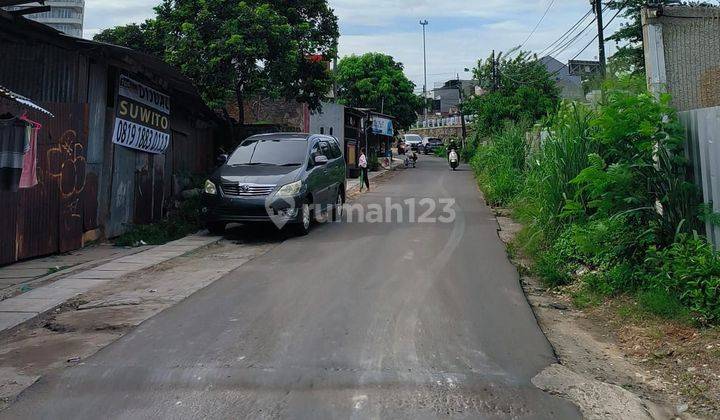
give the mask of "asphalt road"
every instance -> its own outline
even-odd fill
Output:
[[[362,205],[385,204],[388,197],[398,204],[409,198],[454,198],[456,215],[454,223],[411,223],[406,218],[389,223],[347,223],[317,226],[308,237],[290,239],[191,297],[150,320],[82,364],[45,378],[30,388],[1,417],[83,419],[110,418],[405,418],[412,419],[454,416],[458,418],[577,418],[580,414],[571,403],[543,392],[532,386],[530,379],[556,360],[523,295],[515,268],[510,263],[496,233],[497,225],[492,213],[481,201],[469,169],[451,173],[442,159],[422,157],[416,169],[405,170],[358,200]],[[428,206],[417,209],[417,218]],[[439,207],[433,216],[444,215]]]

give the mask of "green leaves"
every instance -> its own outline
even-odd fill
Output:
[[[310,54],[320,54],[330,61],[337,56],[337,41],[339,34],[337,19],[326,0],[298,0],[290,3],[280,0],[248,0],[244,1],[224,0],[165,0],[155,8],[157,17],[140,25],[129,25],[107,30],[97,35],[96,39],[154,54],[181,69],[184,74],[194,80],[208,105],[213,108],[224,108],[230,100],[235,99],[241,102],[247,97],[256,95],[292,98],[308,103],[311,109],[319,109],[320,101],[332,86],[331,77],[322,63],[312,62],[306,58]]]
[[[416,111],[422,107],[422,100],[414,94],[415,85],[405,76],[402,63],[396,63],[391,56],[378,53],[368,53],[361,56],[353,55],[342,59],[338,64],[337,73],[338,95],[342,102],[348,106],[370,108],[379,111],[384,108],[385,113],[396,117],[401,128],[407,128],[417,120]]]
[[[500,60],[496,87],[493,78],[492,59],[478,61],[478,67],[473,70],[474,77],[479,81],[481,87],[488,92],[483,95],[471,97],[463,106],[463,112],[476,115],[475,129],[485,135],[501,130],[506,122],[536,121],[555,111],[559,103],[559,91],[553,79],[548,73],[544,65],[526,52],[521,52],[514,58]]]

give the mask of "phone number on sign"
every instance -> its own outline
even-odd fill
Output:
[[[125,146],[142,150],[153,153],[163,153],[169,144],[170,135],[144,126],[120,119],[117,119],[113,139],[114,143]]]

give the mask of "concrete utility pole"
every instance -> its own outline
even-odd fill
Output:
[[[464,150],[467,135],[467,131],[466,126],[464,115],[462,110],[462,106],[464,98],[464,90],[462,82],[460,79],[459,74],[457,74],[457,80],[459,95],[459,101],[458,108],[460,116],[461,121],[462,147]]]
[[[426,20],[421,20],[420,24],[423,30],[423,52],[424,74],[423,97],[424,118],[424,122],[427,121],[428,116],[427,95],[427,70],[426,47],[426,26],[430,23]]]
[[[596,16],[596,20],[598,28],[599,53],[599,57],[601,76],[605,78],[606,72],[606,62],[605,47],[604,30],[602,10],[602,0],[591,0]]]

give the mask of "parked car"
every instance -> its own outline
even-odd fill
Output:
[[[415,151],[417,151],[422,147],[423,141],[423,140],[421,136],[416,134],[405,134],[404,137],[404,141],[407,147],[408,146],[411,150]]]
[[[442,140],[438,138],[434,138],[430,137],[424,139],[423,150],[424,154],[427,155],[436,152],[444,144]]]
[[[229,223],[273,222],[282,229],[286,224],[303,236],[309,232],[313,219],[320,216],[314,212],[330,213],[333,219],[340,219],[345,196],[346,166],[339,143],[334,137],[293,133],[276,133],[253,136],[245,140],[229,157],[223,155],[220,159],[222,164],[205,183],[202,210],[208,230],[214,234],[221,234]]]

